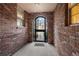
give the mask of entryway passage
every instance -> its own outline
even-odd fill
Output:
[[[34,43],[30,43],[26,45],[14,54],[13,56],[57,56],[58,54],[54,46],[51,45],[47,43],[41,42],[32,42]]]

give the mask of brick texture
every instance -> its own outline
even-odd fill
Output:
[[[70,26],[65,26],[65,10],[66,12],[65,8],[65,4],[64,3],[62,4],[58,4],[55,11],[54,16],[54,33],[55,45],[59,53],[59,55],[71,56],[72,55],[79,55],[79,26],[78,25],[76,26],[68,25]]]
[[[17,28],[17,11],[16,13],[17,9],[17,4],[16,3],[12,4],[11,3],[7,4],[9,3],[5,4],[4,3],[0,4],[0,55],[4,56],[2,55],[6,56],[4,55],[11,55],[15,52],[25,44],[26,44],[28,39],[27,26],[26,27],[27,22],[27,18],[25,18],[26,24],[25,22],[25,27],[21,28]]]
[[[66,12],[65,8],[65,4],[64,3],[60,4],[58,4],[53,14],[53,12],[34,13],[30,13],[30,14],[26,12],[24,12],[24,18],[25,26],[22,28],[17,28],[17,5],[16,3],[12,4],[11,3],[3,4],[4,3],[0,4],[0,55],[3,56],[8,55],[12,55],[14,53],[23,46],[27,43],[30,42],[32,42],[32,21],[35,20],[36,17],[41,15],[42,16],[46,17],[47,18],[48,34],[48,43],[55,44],[55,48],[56,47],[59,54],[60,55],[70,56],[73,55],[73,56],[75,55],[79,55],[79,25],[74,26],[70,25],[69,26],[65,26],[65,10]]]

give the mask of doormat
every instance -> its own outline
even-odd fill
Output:
[[[42,43],[35,43],[34,47],[35,46],[46,46]]]

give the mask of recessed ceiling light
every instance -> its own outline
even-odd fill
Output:
[[[33,3],[37,6],[41,4],[39,3]]]

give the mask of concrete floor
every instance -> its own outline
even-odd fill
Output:
[[[58,56],[58,54],[54,46],[51,45],[47,43],[41,42],[32,42],[34,43],[30,43],[26,45],[14,54],[13,56]],[[36,44],[36,45],[35,46],[35,44]]]

